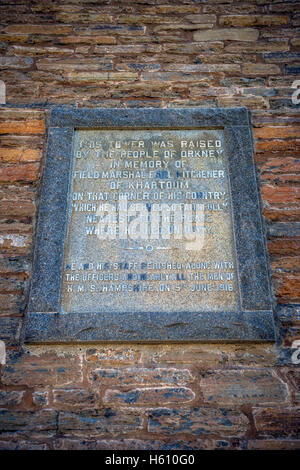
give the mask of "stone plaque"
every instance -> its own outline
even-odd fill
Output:
[[[56,108],[52,112],[39,218],[33,278],[27,322],[26,341],[71,341],[254,340],[273,340],[274,333],[264,241],[253,159],[251,131],[248,112],[244,109],[119,110]]]

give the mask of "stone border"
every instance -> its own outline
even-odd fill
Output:
[[[253,157],[253,147],[250,114],[246,108],[232,108],[138,109],[81,109],[65,106],[52,108],[46,159],[43,177],[31,290],[27,318],[25,342],[136,341],[195,341],[199,340],[240,341],[273,341],[275,336],[264,234]],[[72,170],[72,152],[74,133],[77,128],[84,129],[106,128],[173,129],[223,128],[228,158],[229,180],[233,218],[233,228],[236,252],[240,307],[237,312],[218,312],[142,313],[72,314],[60,314],[60,287],[62,270],[64,242],[68,217],[67,200]]]

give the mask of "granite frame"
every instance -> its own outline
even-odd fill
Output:
[[[87,109],[61,106],[53,108],[51,112],[46,159],[43,175],[31,288],[26,322],[25,341],[30,343],[61,342],[65,343],[105,341],[115,342],[212,341],[275,341],[275,334],[265,241],[253,155],[253,141],[250,112],[246,108],[122,109]],[[238,311],[213,313],[209,312],[147,313],[110,313],[102,314],[60,313],[60,289],[64,241],[68,216],[67,211],[68,198],[72,169],[72,156],[74,131],[78,129],[106,129],[118,129],[195,129],[215,128],[224,129],[228,158],[235,249],[237,262],[239,306]]]

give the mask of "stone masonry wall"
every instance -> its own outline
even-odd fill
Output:
[[[300,22],[300,3],[295,1],[179,0],[0,0],[0,79],[6,83],[7,104],[0,107],[0,334],[7,347],[6,365],[0,366],[0,449],[299,449],[300,412],[299,367],[292,363],[293,341],[300,340],[300,202],[299,107],[292,102],[293,84],[300,70],[297,33]],[[20,341],[28,296],[40,185],[47,131],[47,118],[51,104],[72,104],[90,107],[210,107],[245,106],[252,111],[256,151],[255,157],[261,189],[270,263],[278,339],[276,343],[238,344],[113,344],[21,346]]]

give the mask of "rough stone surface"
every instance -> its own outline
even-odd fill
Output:
[[[149,420],[149,432],[158,433],[165,433],[166,435],[183,434],[188,433],[188,434],[201,436],[212,435],[220,433],[225,436],[230,436],[238,434],[243,435],[246,431],[248,427],[248,419],[241,412],[224,409],[218,409],[202,407],[203,408],[185,409],[178,409],[174,410],[161,408],[151,413]]]
[[[285,401],[288,393],[286,385],[279,379],[271,374],[267,373],[263,370],[252,370],[234,371],[227,370],[225,371],[217,371],[204,373],[200,383],[201,390],[206,403],[230,404],[245,404],[250,403],[255,405],[260,404],[262,405],[275,403],[279,404]]]

